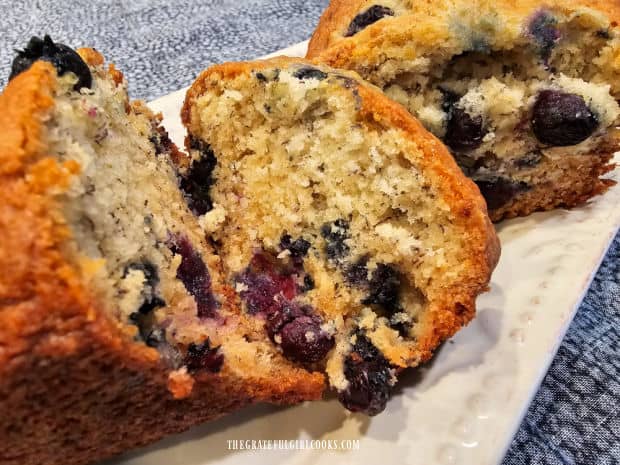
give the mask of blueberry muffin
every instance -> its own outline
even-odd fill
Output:
[[[281,355],[264,332],[254,330],[254,319],[241,312],[234,291],[224,284],[219,259],[205,241],[203,233],[180,188],[174,165],[184,158],[168,138],[159,121],[143,104],[128,101],[123,75],[92,49],[75,50],[46,38],[33,38],[13,63],[11,80],[0,97],[0,413],[0,462],[4,465],[82,465],[146,443],[255,401],[289,403],[321,397],[325,375],[297,365]]]
[[[493,220],[529,214],[533,211],[575,206],[606,190],[613,182],[600,177],[613,168],[609,161],[618,147],[618,134],[620,86],[620,31],[617,26],[620,4],[608,1],[536,1],[480,0],[474,3],[459,0],[425,1],[386,0],[333,0],[323,16],[309,46],[308,57],[333,66],[355,70],[405,107],[449,147],[463,171],[476,182],[486,199]]]
[[[190,158],[180,165],[181,184],[190,206],[209,235],[222,262],[225,282],[236,290],[244,312],[286,358],[303,367],[324,371],[342,403],[350,410],[375,415],[384,409],[399,372],[428,360],[436,347],[474,317],[476,296],[485,290],[499,254],[499,245],[482,198],[473,183],[464,177],[443,145],[402,108],[355,75],[295,59],[282,58],[259,62],[223,64],[204,71],[188,91],[182,112]]]

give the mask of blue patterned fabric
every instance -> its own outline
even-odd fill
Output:
[[[153,99],[190,84],[199,71],[211,63],[257,57],[308,38],[329,0],[179,0],[166,2],[159,0],[67,0],[23,1],[0,0],[0,87],[5,85],[14,49],[23,47],[31,35],[49,33],[55,39],[75,46],[84,45],[97,47],[126,74],[133,98]],[[505,458],[504,465],[589,465],[620,465],[620,235],[615,241],[588,294],[547,376]]]

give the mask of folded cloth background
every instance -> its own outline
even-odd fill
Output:
[[[153,99],[190,84],[198,73],[209,64],[231,60],[251,59],[309,38],[328,0],[143,0],[121,1],[65,0],[23,1],[0,0],[0,86],[5,86],[14,49],[23,47],[31,35],[48,33],[56,40],[75,46],[93,46],[99,49],[126,74],[130,83],[130,93],[134,98]],[[597,275],[504,461],[504,465],[535,464],[539,465],[620,464],[620,237],[618,235]]]

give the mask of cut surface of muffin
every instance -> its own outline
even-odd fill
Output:
[[[375,2],[334,0],[325,12],[309,46],[308,56],[320,62],[356,71],[383,90],[389,97],[402,104],[449,147],[464,172],[476,182],[487,201],[491,217],[495,220],[563,206],[575,206],[606,190],[613,183],[600,177],[614,167],[608,163],[618,147],[617,125],[620,117],[617,56],[620,49],[620,34],[617,28],[618,7],[609,2],[539,2],[478,1],[473,4],[458,0],[427,3],[399,1]]]
[[[292,403],[320,398],[325,386],[323,374],[299,367],[284,357],[240,309],[233,291],[222,279],[220,258],[213,253],[180,188],[174,162],[184,159],[160,125],[160,119],[139,102],[129,102],[123,76],[92,49],[73,50],[48,38],[33,38],[15,62],[11,80],[0,98],[3,108],[0,149],[0,272],[0,444],[0,462],[11,464],[83,464],[141,445],[254,402]]]
[[[476,187],[462,175],[443,146],[404,110],[364,83],[357,76],[286,58],[263,62],[228,64],[214,67],[203,73],[189,90],[182,114],[188,133],[189,159],[180,165],[181,182],[190,206],[211,238],[223,265],[225,281],[235,289],[244,311],[287,359],[306,367],[324,370],[346,408],[375,415],[384,408],[399,371],[428,360],[434,348],[473,317],[475,296],[485,290],[500,249]]]

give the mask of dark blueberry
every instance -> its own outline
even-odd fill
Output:
[[[529,153],[522,157],[515,160],[514,163],[516,167],[521,168],[528,168],[536,166],[541,162],[542,158],[542,153],[539,151],[535,151]]]
[[[590,109],[583,98],[577,95],[553,90],[545,90],[540,92],[533,107],[532,128],[538,140],[544,144],[552,146],[569,146],[578,144],[589,138],[599,125],[598,118]]]
[[[366,286],[368,281],[368,271],[367,267],[368,257],[364,256],[352,265],[347,268],[345,272],[345,277],[350,284],[354,285],[359,287]]]
[[[378,21],[386,16],[394,16],[394,11],[390,8],[378,5],[374,5],[363,12],[358,14],[351,22],[347,31],[345,37],[353,36],[370,25]]]
[[[349,238],[349,223],[341,218],[332,223],[326,223],[321,228],[321,233],[326,242],[325,252],[330,260],[337,260],[342,258],[347,255],[350,249],[349,248],[345,241]]]
[[[197,306],[197,316],[203,318],[216,318],[218,305],[211,290],[211,282],[209,272],[205,263],[200,255],[194,248],[187,237],[181,235],[177,235],[172,237],[170,245],[170,249],[173,253],[181,256],[181,262],[177,270],[177,278],[181,280],[187,290],[195,299]]]
[[[389,363],[363,334],[358,334],[356,343],[350,355],[345,359],[344,368],[344,374],[349,383],[348,388],[339,393],[339,400],[346,408],[354,412],[361,412],[371,416],[376,415],[384,410],[391,394],[391,383],[392,376]]]
[[[376,269],[373,271],[372,276],[368,284],[368,296],[361,302],[366,305],[378,305],[389,311],[396,311],[399,307],[399,294],[401,282],[398,270],[391,265],[383,264],[378,264]]]
[[[166,303],[164,300],[157,296],[153,296],[145,300],[138,310],[142,314],[149,314],[154,310],[158,308],[165,307]]]
[[[541,57],[545,63],[548,61],[555,46],[561,39],[561,33],[558,27],[557,19],[548,12],[544,11],[541,11],[535,15],[529,24],[528,31],[535,41],[540,51]]]
[[[314,363],[323,359],[335,344],[334,339],[321,328],[321,318],[313,314],[310,308],[302,308],[292,301],[284,305],[277,311],[269,315],[266,325],[267,331],[272,340],[277,341],[281,347],[284,355],[290,360],[306,364]]]
[[[596,32],[596,36],[599,38],[608,40],[611,39],[611,34],[609,30],[599,30]]]
[[[485,179],[475,180],[475,181],[486,201],[487,205],[490,210],[494,210],[502,207],[510,202],[516,195],[529,189],[529,187],[527,183],[520,181],[515,181],[501,177],[493,177]]]
[[[58,75],[63,75],[67,72],[72,72],[77,76],[78,80],[74,87],[75,91],[85,87],[90,88],[92,84],[92,77],[89,68],[76,51],[66,45],[59,43],[54,43],[48,35],[45,35],[43,39],[36,37],[32,37],[23,51],[17,51],[17,55],[12,63],[9,80],[30,68],[34,62],[40,60],[49,62],[56,68]]]
[[[155,128],[153,134],[149,137],[149,141],[154,145],[156,155],[160,155],[166,153],[170,153],[173,151],[174,145],[169,136],[166,130],[163,127],[159,126]]]
[[[390,327],[395,330],[398,331],[399,335],[404,338],[408,338],[411,327],[412,326],[408,323],[402,322],[400,322],[396,323],[390,324]]]
[[[331,336],[321,329],[320,322],[317,317],[304,316],[294,320],[283,327],[280,333],[281,340],[280,344],[284,354],[288,359],[302,363],[308,364],[317,362],[323,359],[334,346],[335,342]]]
[[[313,278],[309,275],[305,275],[304,278],[303,287],[301,287],[300,292],[304,293],[314,289],[315,287],[315,283]]]
[[[256,77],[259,81],[263,82],[267,82],[267,78],[262,72],[258,72],[256,73]]]
[[[293,73],[293,76],[300,80],[311,79],[316,79],[320,81],[327,78],[328,74],[316,68],[308,66],[300,68]]]
[[[159,276],[156,267],[151,263],[147,261],[143,261],[138,263],[132,263],[127,266],[124,271],[123,278],[126,277],[129,272],[134,270],[142,272],[144,276],[145,285],[152,289],[155,289],[159,283]]]
[[[280,305],[282,299],[290,300],[296,296],[298,291],[297,278],[297,270],[282,266],[275,257],[266,253],[257,253],[253,258],[249,266],[235,280],[239,283],[245,285],[246,289],[240,292],[240,296],[245,303],[247,312],[251,314],[264,313],[270,313]]]
[[[202,215],[213,209],[213,204],[210,195],[210,189],[214,182],[213,171],[217,164],[217,160],[213,151],[209,145],[202,141],[194,138],[190,142],[190,149],[199,151],[201,155],[200,158],[193,161],[188,171],[182,178],[180,182],[180,186],[187,196],[189,206],[195,214]]]
[[[280,248],[283,250],[289,250],[291,254],[294,258],[301,258],[307,255],[309,249],[311,245],[310,242],[302,238],[299,238],[293,241],[291,236],[287,234],[282,236],[280,243]]]
[[[158,347],[166,342],[165,330],[160,328],[152,330],[145,339],[145,343],[150,347],[154,348],[158,348]]]
[[[482,117],[478,115],[473,117],[462,109],[457,107],[456,104],[460,98],[455,94],[445,90],[442,107],[447,115],[447,126],[444,141],[452,150],[461,152],[474,150],[480,146],[486,133],[484,126]]]
[[[140,313],[145,315],[151,312],[157,308],[163,307],[167,304],[161,298],[155,295],[156,289],[159,283],[159,276],[156,267],[151,263],[147,261],[129,264],[125,269],[123,277],[126,277],[129,272],[133,270],[142,271],[144,278],[145,292],[143,293],[145,297],[144,301],[138,311]]]
[[[224,355],[219,351],[219,347],[211,348],[209,339],[207,339],[201,344],[191,343],[188,347],[184,362],[189,372],[194,372],[202,370],[207,370],[211,372],[216,373],[220,371],[224,361]]]

